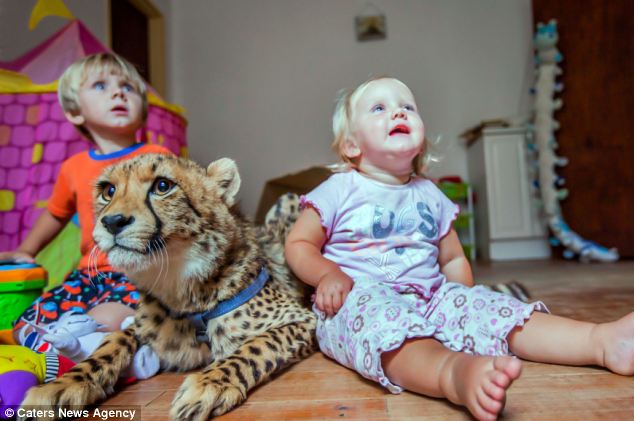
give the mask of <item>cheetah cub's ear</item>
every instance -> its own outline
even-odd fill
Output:
[[[211,163],[207,168],[207,174],[217,185],[220,196],[230,208],[235,202],[235,197],[240,187],[241,181],[236,163],[231,158],[221,158]]]

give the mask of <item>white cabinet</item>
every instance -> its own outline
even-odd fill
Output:
[[[478,198],[475,206],[476,232],[478,254],[489,260],[537,259],[550,257],[550,248],[547,238],[547,233],[539,217],[539,210],[531,191],[525,147],[526,128],[489,128],[482,131],[482,136],[470,146],[468,152],[469,177]]]

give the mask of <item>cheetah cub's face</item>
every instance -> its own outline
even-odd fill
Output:
[[[240,183],[240,179],[234,161],[224,158],[211,163],[206,170],[192,161],[168,155],[146,154],[120,163],[106,169],[98,181],[94,190],[95,204],[95,225],[93,236],[98,248],[107,254],[110,261],[115,268],[125,271],[141,289],[151,289],[164,280],[205,280],[225,258],[226,253],[232,244],[235,222],[232,210]]]

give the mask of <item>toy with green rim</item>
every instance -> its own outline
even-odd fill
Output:
[[[36,264],[21,264],[10,261],[0,261],[0,310],[0,343],[7,344],[13,344],[12,327],[12,322],[18,318],[30,304],[39,297],[42,293],[47,281],[47,272],[40,266]]]

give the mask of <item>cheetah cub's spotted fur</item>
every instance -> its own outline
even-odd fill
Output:
[[[104,172],[95,190],[95,227],[93,235],[99,248],[105,252],[114,266],[123,270],[142,292],[142,298],[133,325],[123,331],[112,333],[90,357],[53,382],[30,390],[22,406],[40,409],[57,405],[80,408],[106,398],[111,393],[121,371],[129,365],[134,354],[141,345],[148,345],[158,354],[163,368],[182,371],[202,368],[186,378],[174,398],[170,415],[175,420],[204,420],[227,412],[245,400],[250,389],[266,380],[276,371],[311,354],[315,348],[315,317],[302,301],[303,291],[289,272],[280,253],[282,249],[275,234],[265,235],[239,214],[234,202],[241,181],[235,163],[225,158],[214,162],[205,169],[185,159],[162,155],[143,155],[114,166]],[[185,315],[215,308],[218,303],[231,298],[251,284],[264,267],[271,277],[256,295],[240,307],[207,322],[204,332],[207,341],[197,339],[196,328]]]

